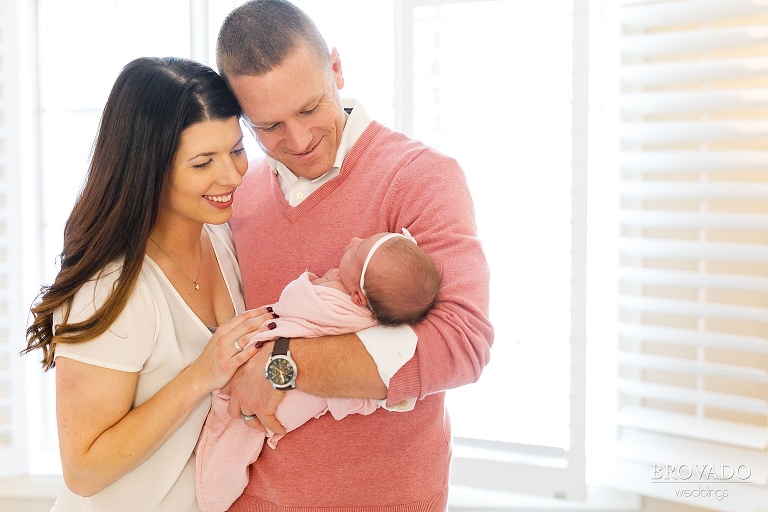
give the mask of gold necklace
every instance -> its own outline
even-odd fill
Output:
[[[199,256],[197,275],[194,280],[190,278],[184,273],[180,267],[172,257],[165,251],[162,248],[159,244],[150,237],[149,238],[157,247],[162,253],[168,257],[178,270],[183,276],[194,284],[194,289],[199,290],[199,286],[198,279],[199,281],[201,263],[202,257],[202,244],[200,250],[200,258]]]

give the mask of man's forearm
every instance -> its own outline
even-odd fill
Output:
[[[387,395],[387,388],[380,376],[376,364],[356,334],[338,335],[307,339],[297,338],[291,340],[289,348],[298,368],[297,388],[312,395],[329,398],[347,398],[384,399]]]

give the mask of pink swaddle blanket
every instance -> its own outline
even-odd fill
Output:
[[[233,419],[227,412],[228,396],[213,392],[212,406],[203,428],[197,448],[196,467],[196,491],[199,505],[204,512],[224,512],[241,495],[248,482],[248,466],[258,458],[265,441],[274,449],[281,436],[272,433],[266,434],[248,427],[241,419]],[[271,306],[278,315],[277,328],[254,336],[249,343],[281,337],[303,338],[342,334],[360,331],[376,324],[370,311],[353,303],[348,294],[330,287],[313,285],[314,274],[305,272],[285,287],[278,302]],[[361,399],[328,399],[312,396],[296,389],[287,393],[277,410],[276,416],[288,433],[310,420],[329,412],[337,421],[350,414],[371,414],[378,406],[377,401]]]

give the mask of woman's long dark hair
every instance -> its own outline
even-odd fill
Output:
[[[52,285],[44,287],[30,311],[34,319],[27,329],[27,345],[22,354],[41,348],[43,352],[42,366],[46,371],[54,366],[55,344],[60,343],[77,343],[90,340],[105,332],[123,310],[133,290],[142,266],[148,238],[156,221],[163,192],[179,145],[182,131],[190,125],[207,120],[225,120],[241,114],[240,106],[220,76],[207,66],[187,59],[173,58],[139,58],[125,66],[114,84],[103,112],[90,163],[87,178],[65,227],[60,271]],[[111,262],[123,263],[121,274],[107,301],[89,319],[76,323],[67,323],[74,295],[84,283],[98,275]],[[64,321],[53,326],[53,313],[64,306]]]

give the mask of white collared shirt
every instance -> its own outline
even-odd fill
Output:
[[[318,178],[308,179],[297,176],[282,163],[268,156],[267,159],[271,167],[276,174],[283,194],[290,206],[295,207],[323,185],[338,175],[344,159],[350,150],[371,122],[370,117],[359,101],[352,99],[343,99],[343,107],[351,112],[345,124],[334,164],[330,170]],[[418,336],[409,325],[395,327],[375,326],[356,333],[359,337],[376,364],[382,381],[388,386],[392,376],[414,355]],[[415,402],[415,398],[387,407],[387,409],[397,411],[407,411],[413,409]],[[380,405],[385,406],[386,400],[382,400]]]

